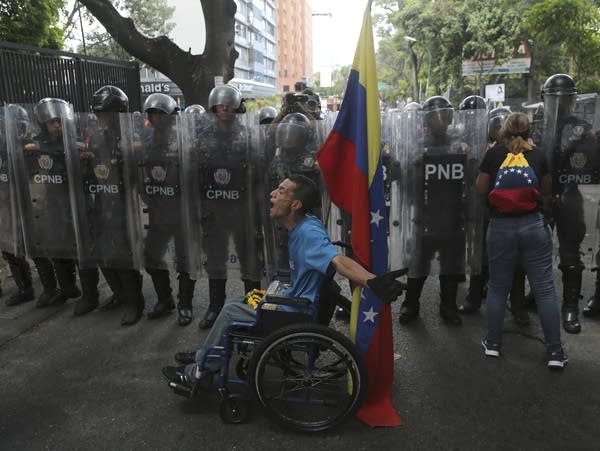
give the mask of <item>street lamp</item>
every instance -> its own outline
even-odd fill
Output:
[[[431,53],[428,47],[420,41],[412,37],[408,36],[404,36],[404,40],[407,42],[413,58],[413,64],[415,75],[416,80],[416,56],[412,47],[415,43],[420,42],[428,53],[428,70],[426,84],[425,96],[427,96],[429,87],[429,83],[431,70]]]

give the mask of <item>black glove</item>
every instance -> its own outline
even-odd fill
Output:
[[[406,288],[406,284],[400,282],[394,279],[408,273],[408,269],[402,269],[400,270],[390,271],[367,281],[368,286],[384,303],[389,304],[397,299]]]

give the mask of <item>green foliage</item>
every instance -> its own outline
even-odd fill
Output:
[[[580,90],[600,90],[600,76],[597,62],[600,58],[600,20],[597,0],[374,0],[373,7],[374,22],[379,39],[377,59],[379,79],[390,88],[381,93],[383,98],[405,100],[412,96],[411,75],[413,70],[408,44],[404,37],[409,36],[417,40],[413,45],[417,58],[418,83],[421,87],[422,101],[428,96],[450,92],[453,104],[459,101],[467,94],[481,94],[486,83],[506,83],[510,95],[534,98],[540,85],[551,73],[568,72],[575,76]],[[528,41],[533,55],[531,75],[518,74],[496,75],[482,73],[477,76],[462,77],[461,70],[463,59],[481,55],[495,55],[498,65],[509,60],[514,49],[522,41]],[[431,54],[431,73],[428,92],[424,93],[429,63],[428,49]]]
[[[315,89],[321,97],[328,96],[342,96],[346,86],[348,77],[351,69],[351,65],[344,65],[346,66],[335,67],[332,72],[331,78],[332,78],[332,87],[322,87],[321,85],[320,74],[316,74],[314,81]]]
[[[596,1],[590,0],[547,0],[536,4],[529,9],[524,16],[526,28],[539,45],[553,48],[557,56],[561,55],[569,59],[569,67],[564,67],[563,72],[569,71],[574,75],[580,86],[586,85],[598,87],[598,60],[600,56],[600,15]]]
[[[63,45],[63,30],[59,23],[60,12],[64,5],[65,0],[0,0],[0,40],[48,48],[61,49]]]
[[[175,26],[175,23],[170,21],[173,15],[175,8],[169,6],[167,0],[112,0],[113,5],[120,11],[122,15],[130,17],[133,21],[138,31],[144,35],[151,38],[159,36],[168,36]],[[116,59],[129,60],[134,59],[102,28],[95,28],[85,34],[86,44],[86,52],[90,55]],[[92,25],[96,24],[94,17],[87,13],[86,18],[88,25]],[[78,49],[79,53],[83,51],[83,44]]]

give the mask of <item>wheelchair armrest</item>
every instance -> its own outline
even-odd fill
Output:
[[[289,306],[294,307],[308,307],[313,304],[309,299],[291,297],[272,295],[267,295],[261,303],[261,309],[263,304],[273,304]]]

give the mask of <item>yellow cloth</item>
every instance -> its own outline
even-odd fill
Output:
[[[500,167],[500,168],[513,167],[529,167],[528,163],[522,152],[515,154],[509,152]]]
[[[259,304],[262,300],[263,299],[266,292],[266,290],[257,289],[253,289],[246,294],[245,299],[245,303],[246,303],[252,307],[252,308],[257,309]]]

